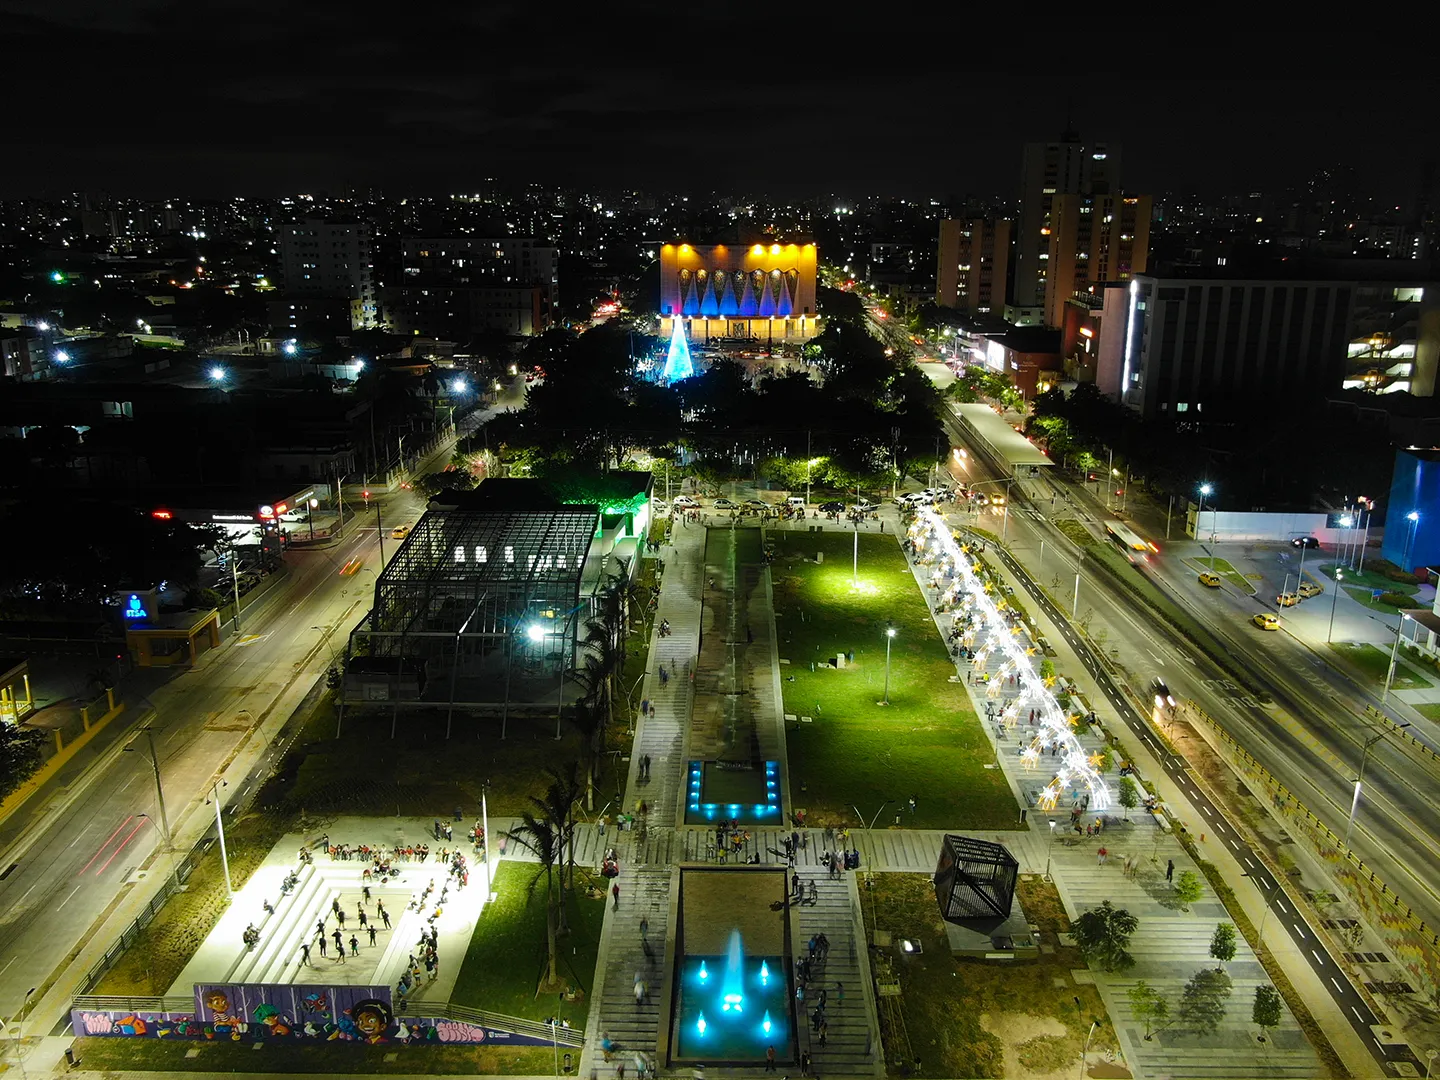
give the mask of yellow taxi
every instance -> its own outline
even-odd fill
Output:
[[[1296,605],[1300,602],[1301,596],[1293,592],[1288,592],[1277,595],[1276,600],[1277,605],[1281,607],[1287,607]]]
[[[1255,625],[1263,630],[1274,631],[1278,631],[1280,624],[1279,619],[1274,613],[1263,612],[1255,615],[1252,620]]]
[[[1318,583],[1306,581],[1300,584],[1297,591],[1299,595],[1302,599],[1310,598],[1322,594],[1324,590],[1323,586]]]
[[[1219,588],[1221,585],[1221,577],[1217,574],[1208,571],[1200,573],[1198,577],[1199,583],[1208,588]]]
[[[392,529],[391,535],[393,539],[404,539],[412,530],[413,526],[410,524],[403,524]]]

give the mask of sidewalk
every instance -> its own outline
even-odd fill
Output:
[[[651,703],[655,714],[639,718],[630,763],[627,813],[636,812],[642,799],[648,807],[644,827],[608,833],[620,854],[619,905],[608,902],[597,960],[595,983],[577,1075],[595,1076],[604,1064],[600,1054],[601,1039],[609,1038],[625,1051],[614,1060],[632,1067],[637,1050],[653,1060],[660,1024],[658,1005],[668,931],[668,891],[685,775],[684,740],[695,690],[686,670],[693,672],[700,645],[705,528],[681,525],[678,519],[662,552],[665,568],[650,650],[651,663],[644,677],[640,698]],[[646,1000],[637,1006],[634,993],[637,976],[648,985]],[[642,760],[650,757],[650,778],[642,779]],[[639,931],[642,916],[648,921],[648,944]],[[669,621],[670,633],[662,638],[658,629],[662,620]],[[661,668],[676,672],[661,681]]]
[[[1207,856],[1234,891],[1237,901],[1255,926],[1268,926],[1264,941],[1353,1076],[1374,1075],[1377,1066],[1336,1002],[1284,929],[1266,923],[1266,896],[1249,876],[1240,860],[1226,845],[1217,842],[1205,845]],[[1196,823],[1195,835],[1203,835],[1209,827],[1181,787],[1166,774],[1152,748],[1160,746],[1153,738],[1137,739],[1109,713],[1107,698],[1084,663],[1063,653],[1056,665],[1096,709],[1102,721],[1112,725],[1124,739],[1126,749],[1141,775],[1154,784],[1160,799],[1181,822]],[[1037,631],[1059,649],[1067,651],[1066,638],[1057,625],[1034,603],[1001,559],[989,561],[1006,583],[1027,599],[1026,608],[1037,625]],[[1118,1028],[1121,1015],[1112,1013]],[[1001,761],[1009,765],[1009,756],[1004,754]],[[1183,868],[1177,856],[1177,873]]]

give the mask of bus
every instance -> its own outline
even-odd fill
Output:
[[[1119,520],[1104,523],[1107,536],[1121,548],[1136,552],[1147,554],[1154,552],[1158,553],[1159,549],[1154,544],[1144,540]]]

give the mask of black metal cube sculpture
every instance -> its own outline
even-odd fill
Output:
[[[1006,919],[1010,914],[1019,870],[1019,863],[1003,845],[948,833],[944,839],[936,871],[933,879],[941,915],[947,921],[960,923],[972,920]]]

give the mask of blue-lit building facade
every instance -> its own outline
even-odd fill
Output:
[[[1385,519],[1385,528],[1381,551],[1382,557],[1407,571],[1422,567],[1440,567],[1440,449],[1412,449],[1397,450],[1396,460]]]

